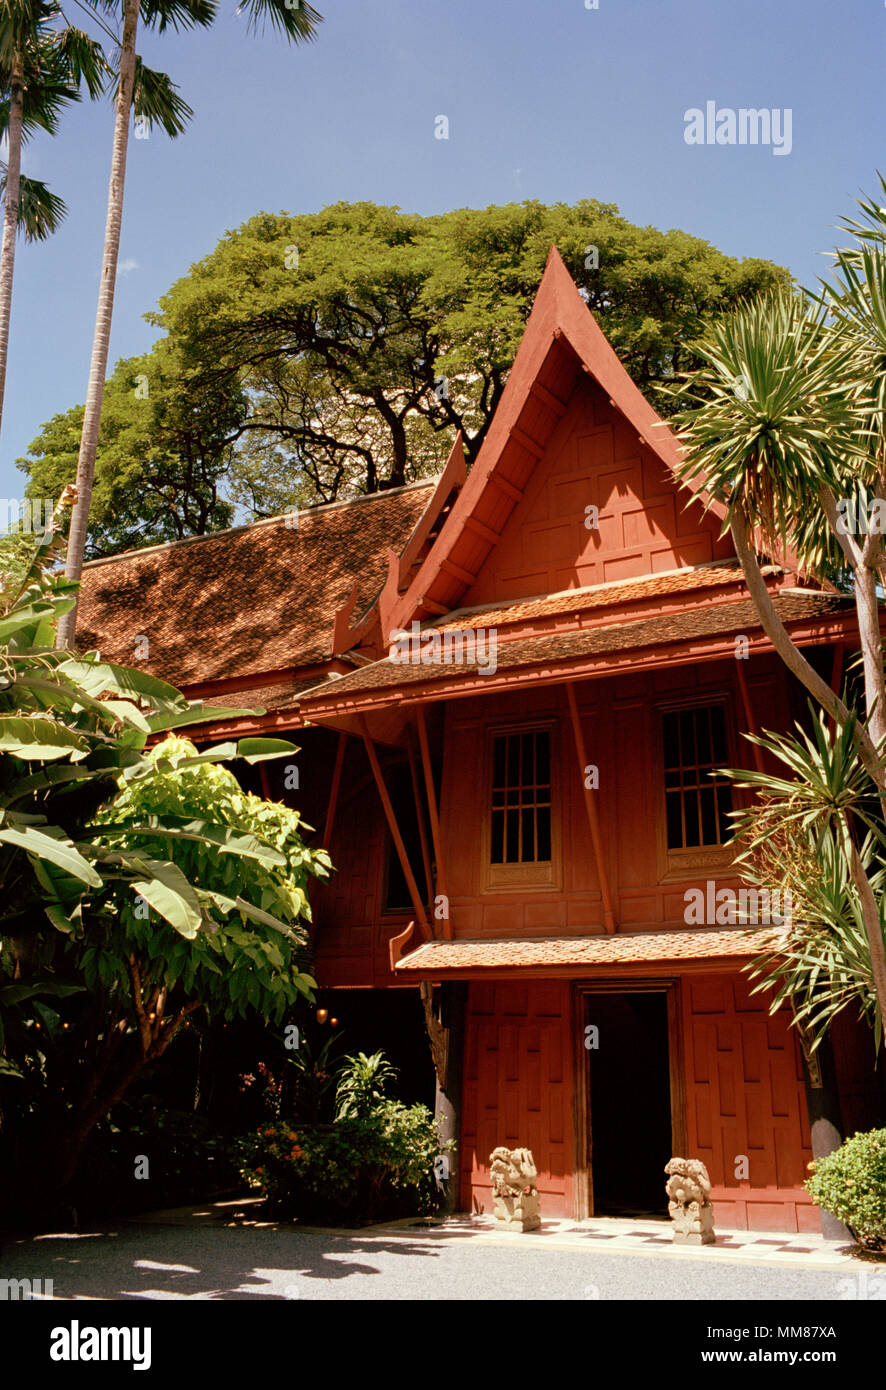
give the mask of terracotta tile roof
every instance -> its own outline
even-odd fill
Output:
[[[754,604],[749,600],[730,603],[720,603],[662,614],[635,621],[555,633],[498,643],[496,654],[497,670],[562,662],[583,657],[611,655],[671,643],[732,633],[760,635],[761,627]],[[477,662],[462,665],[393,663],[386,658],[327,683],[304,696],[299,705],[309,713],[313,700],[318,704],[367,691],[450,681],[457,675],[479,673]],[[773,600],[777,614],[784,623],[834,616],[853,610],[852,599],[839,595],[793,590],[778,593]]]
[[[269,712],[294,707],[300,694],[316,685],[318,677],[314,676],[302,679],[287,679],[257,686],[240,686],[233,690],[226,689],[218,693],[210,693],[201,697],[206,705],[230,706],[244,708],[261,708]]]
[[[727,586],[745,586],[743,573],[737,561],[732,564],[720,563],[688,567],[638,579],[620,580],[525,600],[507,601],[482,607],[458,610],[433,625],[442,630],[521,622],[534,619],[622,606],[688,592]],[[783,574],[779,566],[763,566],[764,576]]]
[[[750,929],[657,931],[638,934],[615,934],[580,937],[509,940],[455,940],[428,942],[399,960],[395,968],[398,973],[412,973],[432,977],[452,972],[539,967],[574,967],[580,970],[607,965],[698,960],[713,958],[752,956],[775,947],[778,941],[778,931],[768,927]]]
[[[99,647],[104,658],[134,665],[135,639],[144,634],[150,643],[145,668],[181,686],[305,666],[328,659],[334,616],[358,581],[358,612],[370,604],[383,583],[387,571],[386,548],[404,546],[433,492],[434,480],[300,512],[296,530],[283,517],[172,544],[123,554],[84,566],[76,639],[81,647]]]

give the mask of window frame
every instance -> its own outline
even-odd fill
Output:
[[[715,707],[723,708],[724,715],[726,750],[725,762],[737,767],[735,710],[731,690],[724,688],[701,694],[656,701],[654,706],[656,759],[657,768],[656,821],[660,882],[698,878],[701,872],[730,870],[734,863],[734,852],[729,846],[699,846],[676,849],[668,846],[667,825],[666,765],[664,742],[664,716],[669,713]],[[732,810],[738,809],[739,802],[734,787],[732,793]]]
[[[560,777],[559,721],[555,719],[538,719],[489,726],[486,731],[482,818],[483,890],[488,891],[517,892],[528,888],[560,890],[562,885],[561,824],[562,787]],[[494,767],[494,740],[499,737],[546,731],[549,737],[551,791],[550,816],[551,859],[524,863],[492,863],[492,838]]]

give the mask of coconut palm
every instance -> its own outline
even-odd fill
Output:
[[[177,110],[170,105],[171,87],[167,80],[139,89],[135,45],[139,18],[159,32],[199,26],[208,28],[217,17],[216,0],[94,0],[111,13],[122,13],[122,32],[106,228],[98,304],[76,480],[78,499],[72,515],[65,572],[72,580],[80,577],[85,549],[111,329],[123,205],[130,112],[145,116],[148,122],[159,121],[171,136],[180,132],[185,105],[179,101]],[[237,12],[247,14],[247,28],[257,32],[266,22],[293,43],[312,40],[323,17],[304,0],[243,0]],[[60,621],[59,643],[72,645],[76,622],[76,607]]]
[[[55,230],[64,213],[64,204],[39,181],[27,180],[21,173],[22,144],[38,128],[54,134],[62,108],[80,99],[80,88],[84,83],[91,97],[96,97],[103,89],[106,67],[99,43],[66,24],[56,0],[5,0],[0,7],[0,89],[5,95],[0,107],[0,134],[8,138],[8,159],[2,184],[5,201],[2,249],[0,256],[0,424],[4,397],[17,231],[22,230],[29,240],[42,239]]]

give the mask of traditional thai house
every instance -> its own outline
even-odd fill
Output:
[[[313,897],[315,976],[332,1001],[358,997],[383,1020],[395,1001],[424,999],[438,1081],[438,1109],[458,1137],[458,1205],[491,1208],[487,1156],[500,1144],[533,1149],[544,1216],[663,1211],[663,1165],[673,1153],[702,1158],[711,1174],[717,1223],[764,1230],[818,1230],[818,1215],[803,1189],[816,1077],[785,1011],[772,1016],[741,968],[773,937],[767,921],[742,929],[721,908],[724,888],[741,888],[726,841],[738,794],[711,773],[759,757],[742,733],[790,727],[806,700],[763,634],[715,500],[707,510],[677,482],[678,445],[621,365],[553,251],[502,398],[475,465],[467,474],[459,440],[436,480],[86,566],[78,639],[121,661],[141,662],[194,696],[266,712],[215,723],[207,737],[261,731],[294,735],[301,749],[293,765],[266,764],[264,791],[298,806],[330,851],[337,872]],[[769,556],[764,573],[779,617],[827,680],[837,681],[857,638],[853,603],[801,581],[789,556]],[[847,1132],[876,1123],[883,1101],[869,1040],[848,1018],[836,1028],[834,1052]],[[403,1022],[405,1051],[426,1047],[414,1022]]]

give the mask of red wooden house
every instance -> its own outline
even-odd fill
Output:
[[[487,1158],[497,1144],[530,1146],[537,1160],[543,1214],[566,1216],[664,1210],[662,1167],[673,1153],[701,1157],[710,1171],[718,1223],[762,1229],[818,1229],[818,1216],[802,1187],[810,1146],[804,1061],[796,1028],[750,991],[742,966],[772,935],[764,923],[750,934],[707,909],[716,890],[740,887],[726,842],[736,794],[710,772],[755,756],[742,732],[789,727],[806,703],[761,630],[716,503],[706,512],[676,481],[677,443],[622,367],[553,251],[499,408],[469,476],[458,441],[440,478],[353,501],[91,564],[85,568],[79,638],[117,660],[143,663],[193,695],[267,712],[214,725],[211,736],[259,731],[297,734],[297,778],[271,763],[264,790],[298,805],[329,848],[337,873],[313,898],[315,974],[329,998],[360,989],[382,1018],[390,1000],[423,995],[430,1015],[440,1106],[458,1132],[461,1207],[490,1206]],[[836,681],[857,638],[852,602],[804,583],[781,556],[764,570],[777,612],[827,679]],[[836,1030],[835,1053],[847,1132],[876,1123],[882,1102],[870,1042],[848,1019]],[[686,913],[690,890],[702,890],[705,921]]]

